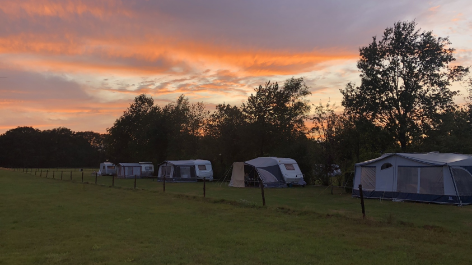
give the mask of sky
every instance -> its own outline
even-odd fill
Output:
[[[239,106],[260,85],[268,81],[282,83],[290,77],[303,77],[313,94],[308,98],[312,104],[327,103],[341,105],[342,97],[339,91],[350,82],[360,84],[359,72],[356,67],[360,48],[369,44],[374,36],[381,36],[385,28],[392,27],[395,22],[415,20],[421,30],[432,31],[436,36],[449,37],[455,50],[456,65],[472,66],[472,4],[467,0],[396,1],[368,0],[178,0],[0,0],[0,133],[21,126],[32,126],[41,130],[64,127],[77,131],[92,131],[104,133],[132,102],[136,96],[143,93],[153,97],[157,105],[163,106],[175,100],[183,93],[192,102],[202,102],[212,111],[216,104],[225,103]],[[460,105],[466,95],[466,88],[461,84],[455,84],[452,88],[463,93],[456,100]]]

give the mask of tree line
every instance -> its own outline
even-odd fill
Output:
[[[212,161],[216,177],[223,177],[233,162],[247,160],[260,156],[290,157],[297,160],[309,183],[331,184],[333,180],[338,184],[346,181],[343,177],[331,178],[329,174],[337,164],[343,172],[352,171],[355,163],[376,157],[387,152],[427,152],[432,151],[466,153],[472,153],[472,107],[470,94],[465,105],[458,106],[454,100],[459,93],[450,89],[453,82],[461,82],[471,90],[472,82],[468,78],[469,68],[452,64],[455,60],[449,39],[435,36],[431,31],[421,31],[414,22],[396,22],[393,27],[387,28],[381,38],[374,37],[369,45],[359,49],[360,58],[357,64],[361,79],[360,85],[349,83],[340,91],[343,97],[341,111],[331,104],[312,105],[307,99],[311,92],[302,78],[290,78],[282,84],[268,82],[256,88],[242,105],[218,104],[214,111],[205,110],[203,102],[191,103],[185,95],[180,96],[177,100],[162,107],[155,105],[151,96],[138,95],[133,102],[103,135],[90,132],[73,132],[65,128],[41,131],[28,127],[19,127],[0,135],[0,146],[5,147],[0,152],[2,166],[23,165],[47,166],[98,165],[99,161],[106,159],[113,162],[127,162],[150,161],[156,164],[165,160],[190,159],[206,159]],[[77,150],[65,152],[73,148],[77,145]]]
[[[67,128],[61,127],[50,130],[41,130],[30,127],[17,127],[6,132],[0,136],[0,167],[46,168],[55,167],[97,167],[98,163],[105,158],[103,146],[104,135],[90,131],[80,132],[74,132]]]

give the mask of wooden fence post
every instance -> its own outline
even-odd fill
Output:
[[[35,171],[35,177],[37,172],[38,171]]]
[[[72,182],[72,171],[70,171],[70,179]]]
[[[163,180],[163,192],[165,192],[165,184],[166,178],[164,175]]]
[[[361,205],[362,209],[363,219],[365,219],[365,212],[364,199],[363,195],[362,186],[363,185],[359,184],[359,189],[361,201]]]
[[[115,176],[113,174],[112,177],[112,187],[114,187]]]
[[[46,179],[48,176],[48,169],[46,173]]]
[[[136,185],[137,177],[138,176],[134,175],[134,189],[136,189]]]
[[[205,199],[206,195],[206,179],[204,176],[203,181],[203,196]]]
[[[96,172],[95,179],[95,184],[97,184],[98,173],[96,171],[95,174]]]
[[[83,170],[82,173],[81,178],[83,184]]]
[[[261,179],[259,179],[259,184],[261,188],[261,192],[263,204],[264,207],[266,205],[264,191],[264,187]]]
[[[40,177],[42,177],[42,168],[40,172]]]
[[[61,180],[63,180],[63,171],[61,171]]]
[[[53,170],[53,179],[55,179],[55,173],[54,175],[55,172]]]

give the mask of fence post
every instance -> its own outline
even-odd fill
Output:
[[[37,172],[38,171],[35,171],[35,177]]]
[[[83,170],[82,173],[81,178],[82,184],[83,182]]]
[[[70,171],[70,179],[72,182],[72,171]]]
[[[112,187],[114,187],[114,183],[115,179],[114,177],[116,176],[112,175]]]
[[[40,172],[40,177],[42,177],[42,168]]]
[[[359,184],[359,189],[361,201],[361,205],[362,209],[363,219],[365,219],[365,212],[364,199],[363,195],[362,186],[363,185]]]
[[[55,172],[53,170],[53,179],[55,179],[55,173],[54,175]]]
[[[134,175],[134,189],[136,189],[136,185],[137,177],[138,176]]]
[[[203,181],[203,196],[205,199],[206,195],[206,179],[204,176]]]
[[[261,179],[259,179],[259,184],[261,188],[261,192],[263,204],[264,207],[266,205],[264,191],[264,187]]]
[[[163,192],[165,192],[165,184],[166,178],[164,175],[163,180]]]
[[[48,169],[46,173],[46,179],[48,176]]]
[[[61,171],[61,181],[63,178],[63,171]]]
[[[96,172],[95,179],[95,184],[97,184],[98,173],[96,171],[95,174]]]

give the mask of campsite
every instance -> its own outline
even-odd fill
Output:
[[[237,189],[212,183],[208,187],[206,199],[201,196],[202,183],[169,183],[165,194],[153,180],[138,180],[139,189],[133,190],[133,179],[118,179],[114,188],[102,181],[100,185],[94,185],[91,175],[83,184],[78,177],[73,181],[38,177],[33,174],[1,169],[0,174],[1,215],[0,264],[222,264],[312,264],[316,263],[337,264],[350,264],[363,262],[389,264],[469,264],[471,260],[468,250],[472,240],[470,229],[470,207],[371,200],[366,201],[367,219],[363,220],[360,211],[359,200],[337,188],[332,196],[326,187],[312,187],[285,189],[267,189],[268,207],[261,207],[258,189],[249,188]]]
[[[105,0],[62,1],[6,0],[0,8],[3,29],[0,33],[0,241],[0,265],[33,264],[239,264],[472,264],[472,67],[471,5],[465,1],[211,1],[127,1]]]

